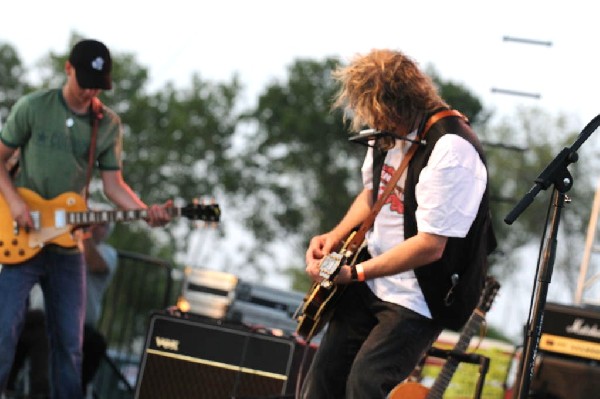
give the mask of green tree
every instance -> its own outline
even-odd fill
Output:
[[[5,120],[10,110],[14,104],[22,95],[31,90],[31,88],[26,81],[25,68],[15,48],[9,44],[0,42],[0,128],[1,122]]]
[[[303,250],[312,234],[332,228],[348,207],[351,200],[360,190],[360,167],[366,148],[347,142],[344,138],[347,132],[341,121],[341,115],[330,112],[330,102],[336,89],[329,75],[339,62],[331,57],[322,62],[311,60],[297,60],[289,67],[287,81],[270,83],[259,96],[256,109],[244,119],[255,124],[242,157],[241,177],[237,195],[244,199],[245,208],[239,211],[249,230],[253,232],[259,245],[256,250],[263,251],[271,242],[283,242],[289,252],[287,264],[280,266],[284,269],[297,268],[303,264]],[[259,252],[252,252],[250,256],[258,256]]]
[[[495,125],[487,125],[483,134],[488,140],[499,143],[509,143],[525,150],[517,152],[504,148],[492,148],[487,151],[492,197],[504,199],[494,202],[492,211],[499,244],[499,249],[494,260],[496,273],[511,273],[518,265],[514,255],[516,249],[531,245],[541,248],[546,219],[549,213],[553,211],[552,194],[554,186],[550,185],[547,189],[541,190],[534,200],[520,215],[512,225],[508,225],[503,221],[509,213],[530,189],[535,185],[535,181],[562,149],[571,147],[583,127],[574,119],[564,115],[552,116],[538,107],[516,109],[514,116],[504,118]],[[571,289],[575,288],[577,272],[583,248],[585,232],[589,220],[593,196],[596,182],[590,178],[598,175],[597,150],[589,144],[581,147],[578,152],[581,161],[570,164],[568,170],[573,178],[574,184],[567,194],[572,201],[566,204],[562,213],[557,257],[555,261],[558,270],[566,277]]]
[[[451,107],[458,110],[466,116],[474,128],[481,126],[485,126],[488,122],[491,116],[491,111],[486,110],[480,99],[475,96],[468,88],[458,83],[448,80],[444,80],[436,70],[434,66],[430,65],[426,69],[427,74],[431,77],[433,81],[437,86],[440,94]]]

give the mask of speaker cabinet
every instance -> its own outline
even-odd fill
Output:
[[[597,362],[592,360],[572,358],[543,353],[537,356],[536,363],[533,376],[530,383],[531,398],[540,399],[588,399],[600,397],[600,369]]]
[[[219,399],[244,398],[277,398],[293,391],[291,374],[296,343],[292,338],[277,337],[263,332],[253,331],[243,326],[225,325],[209,319],[196,318],[192,319],[157,312],[151,316],[137,384],[135,397],[140,399],[189,398]]]

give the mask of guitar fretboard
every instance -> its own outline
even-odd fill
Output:
[[[68,212],[65,214],[67,224],[74,225],[83,225],[110,222],[116,222],[140,220],[148,217],[148,209],[143,209],[123,210],[118,209],[114,210],[94,211]],[[171,217],[179,217],[183,215],[193,219],[198,219],[208,221],[219,221],[218,205],[196,205],[195,208],[188,208],[174,207],[166,208]]]
[[[459,364],[458,360],[452,357],[449,357],[441,370],[429,392],[426,399],[442,399],[443,395],[449,384]],[[472,337],[477,331],[484,320],[484,316],[480,313],[474,312],[466,324],[460,337],[453,350],[462,353],[467,351]]]

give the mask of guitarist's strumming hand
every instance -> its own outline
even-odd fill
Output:
[[[335,235],[330,232],[313,237],[306,252],[306,272],[311,280],[315,282],[319,282],[323,280],[323,278],[320,273],[321,263],[326,256],[331,253],[334,248],[337,247],[340,241]],[[339,271],[334,281],[339,284],[346,284],[351,282],[351,274],[350,267],[344,266]]]
[[[18,200],[14,200],[13,202],[9,204],[10,210],[13,220],[16,224],[15,228],[16,227],[22,228],[27,231],[28,231],[34,228],[34,224],[29,207],[25,201],[21,197],[17,195]]]
[[[332,233],[327,233],[315,236],[311,240],[305,256],[306,264],[306,272],[311,280],[317,282],[321,281],[322,277],[319,275],[320,265],[323,258],[332,251],[332,249],[337,243],[334,239]]]

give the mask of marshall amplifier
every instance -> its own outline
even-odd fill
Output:
[[[532,397],[537,398],[570,399],[586,399],[600,397],[600,368],[597,363],[600,358],[600,311],[593,308],[553,303],[547,303],[544,310],[539,347],[534,370],[530,385]]]
[[[296,343],[294,339],[280,337],[234,325],[226,325],[213,320],[196,317],[189,318],[160,313],[156,313],[151,316],[136,389],[135,397],[143,399],[186,398],[220,399],[267,398],[293,397],[285,394],[294,390],[291,374]]]
[[[600,311],[595,309],[554,303],[547,303],[544,311],[541,335],[539,345],[539,349],[542,351],[566,355],[578,358],[600,360]]]

